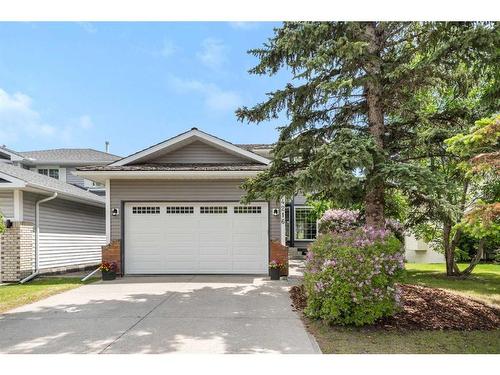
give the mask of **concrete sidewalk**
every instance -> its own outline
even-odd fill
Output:
[[[285,281],[271,281],[258,276],[199,276],[186,276],[128,277],[110,282],[100,282],[83,286],[13,310],[0,316],[0,353],[166,353],[175,352],[198,353],[319,353],[319,347],[306,331],[297,314],[292,311],[288,294],[289,283]]]

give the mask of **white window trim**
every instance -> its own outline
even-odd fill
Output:
[[[49,170],[59,170],[58,171],[58,176],[57,180],[60,180],[61,182],[61,168],[58,166],[45,166],[39,165],[41,166],[36,166],[35,169],[36,173],[41,173],[38,171],[45,169],[47,169],[48,170],[48,174],[45,176],[49,177],[54,178],[50,176],[50,174]]]
[[[302,242],[312,242],[316,240],[318,232],[318,220],[316,220],[316,238],[312,239],[302,239],[296,238],[297,231],[296,228],[296,222],[297,224],[296,215],[297,211],[295,210],[298,208],[305,208],[312,209],[312,207],[311,206],[303,205],[294,205],[294,210],[293,208],[294,216],[294,243],[295,241]]]

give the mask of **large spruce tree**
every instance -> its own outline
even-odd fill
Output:
[[[248,193],[245,199],[289,197],[298,192],[311,193],[318,198],[333,200],[340,203],[363,202],[367,225],[380,226],[384,224],[384,201],[392,189],[420,195],[420,199],[424,200],[441,187],[434,184],[431,172],[414,161],[429,156],[425,141],[418,132],[433,125],[446,127],[453,119],[453,111],[461,113],[465,108],[446,108],[445,112],[424,110],[425,98],[437,87],[452,85],[455,72],[460,67],[472,67],[469,75],[488,80],[484,75],[495,71],[486,67],[498,64],[499,25],[492,23],[336,22],[288,22],[275,30],[274,35],[263,47],[249,51],[261,61],[249,72],[259,75],[274,75],[283,70],[291,74],[290,82],[283,88],[267,94],[267,100],[250,108],[244,107],[237,110],[239,120],[257,123],[272,119],[282,119],[285,123],[280,129],[279,139],[274,148],[274,160],[270,169],[243,184]],[[494,97],[499,91],[485,89],[485,96]]]

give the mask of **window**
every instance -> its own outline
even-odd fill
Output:
[[[237,214],[260,214],[261,212],[261,207],[259,206],[238,206],[234,207],[234,213]]]
[[[38,173],[44,175],[57,179],[59,179],[59,169],[45,168],[40,168],[42,169],[38,169]]]
[[[227,212],[227,206],[203,206],[201,207],[200,208],[200,213],[203,214],[226,214]]]
[[[312,215],[312,209],[308,207],[295,207],[295,240],[312,240],[316,239],[317,227],[317,223],[315,219]]]
[[[160,207],[156,206],[135,206],[133,207],[132,208],[132,213],[135,214],[160,214]]]
[[[167,206],[166,209],[166,213],[169,214],[193,214],[194,212],[194,207],[172,206]]]

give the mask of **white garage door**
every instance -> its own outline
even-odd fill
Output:
[[[225,202],[201,203],[185,202],[187,203],[141,202],[141,203],[125,203],[125,273],[130,274],[258,274],[267,273],[268,267],[268,203],[258,203],[247,205]]]

